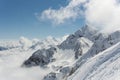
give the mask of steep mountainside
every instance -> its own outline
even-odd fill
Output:
[[[115,45],[109,48],[102,52],[98,53],[98,55],[95,55],[95,56],[88,59],[83,65],[79,67],[75,73],[66,80],[118,80],[120,77],[119,78],[120,74],[120,61],[119,63],[120,59],[120,42]]]

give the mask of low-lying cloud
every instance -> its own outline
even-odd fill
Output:
[[[103,30],[107,32],[109,32],[120,29],[120,5],[119,0],[70,0],[67,6],[63,7],[60,7],[57,11],[56,9],[52,9],[50,8],[42,12],[40,18],[44,20],[49,20],[53,22],[51,23],[58,24],[64,23],[68,20],[75,20],[79,18],[84,17],[86,24],[92,25],[92,26],[101,28]]]

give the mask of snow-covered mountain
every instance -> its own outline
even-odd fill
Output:
[[[78,31],[73,34],[72,34],[64,41],[59,45],[52,47],[48,49],[43,49],[39,50],[34,53],[33,54],[27,61],[26,60],[24,64],[27,66],[41,65],[41,62],[44,66],[44,62],[45,64],[47,60],[47,63],[51,62],[53,58],[56,62],[57,57],[56,59],[54,56],[55,54],[67,56],[63,54],[65,53],[66,49],[68,51],[70,51],[71,49],[72,55],[70,58],[73,56],[75,60],[76,59],[80,56],[88,51],[91,46],[92,46],[93,42],[90,40],[88,39],[92,39],[92,36],[98,31],[94,29],[92,29],[88,26],[86,26],[84,27]],[[60,53],[63,52],[64,52],[64,53]],[[67,54],[69,54],[68,52]],[[52,55],[52,59],[51,57]]]
[[[37,49],[46,48],[50,48],[51,47],[59,44],[67,38],[67,35],[66,35],[61,38],[56,38],[49,36],[43,40],[41,41],[37,40],[33,40],[32,44],[33,42],[33,45],[29,48],[33,49]]]
[[[20,39],[15,41],[9,40],[11,41],[0,41],[0,51],[5,50],[13,49],[16,48],[20,48],[25,50],[32,49],[37,49],[35,50],[39,49],[52,47],[52,46],[60,44],[61,42],[67,38],[67,36],[63,36],[62,38],[55,38],[50,36],[42,40],[36,39],[31,40],[27,38],[23,37],[20,37]]]
[[[11,49],[14,48],[20,47],[20,45],[19,41],[0,41],[0,51],[5,50]]]
[[[52,71],[52,72],[45,76],[44,79],[45,80],[64,80],[69,79],[67,80],[72,80],[72,77],[73,79],[74,80],[84,80],[86,79],[81,79],[77,78],[74,79],[74,77],[79,71],[78,71],[79,69],[83,70],[84,70],[85,65],[87,62],[87,61],[96,56],[100,55],[100,53],[105,51],[107,49],[114,45],[120,41],[120,31],[117,31],[110,34],[106,34],[101,32],[98,32],[98,30],[87,25],[85,26],[79,30],[75,32],[76,33],[70,35],[67,39],[60,44],[54,47],[48,48],[50,49],[39,50],[34,53],[33,54],[29,59],[24,62],[24,65],[27,66],[31,67],[32,66],[45,66],[53,70]],[[81,74],[81,76],[85,76],[86,78],[85,74],[90,74],[86,72],[84,74]],[[99,62],[95,61],[101,65],[104,62]],[[84,65],[83,69],[80,68]],[[87,66],[94,67],[90,65],[89,65]],[[86,68],[89,70],[89,67]],[[106,60],[105,58],[106,62],[108,59]],[[97,68],[96,66],[95,68]],[[79,72],[81,72],[82,73],[82,71]],[[64,58],[65,57],[67,58]],[[78,75],[79,77],[79,74]]]
[[[67,38],[66,36],[61,39],[50,37],[46,38],[46,39],[41,41],[37,39],[31,40],[28,39],[23,37],[18,41],[16,47],[15,45],[13,49],[8,49],[8,47],[6,51],[6,46],[1,46],[0,56],[1,55],[2,55],[0,65],[0,67],[3,63],[5,59],[8,62],[10,62],[4,57],[8,56],[7,57],[14,62],[14,58],[17,57],[19,61],[18,62],[17,66],[21,67],[19,68],[21,69],[25,69],[25,70],[28,75],[27,75],[22,71],[21,75],[16,75],[17,76],[11,78],[11,76],[12,76],[16,74],[9,76],[12,80],[20,80],[23,78],[23,80],[30,79],[30,78],[35,80],[118,80],[120,75],[120,61],[119,63],[120,57],[120,32],[119,30],[109,34],[103,33],[96,29],[90,26],[86,25],[74,33],[70,35]],[[11,52],[12,56],[12,57],[8,57],[9,52],[10,54]],[[9,80],[4,77],[1,78],[1,75],[0,79]],[[0,71],[0,75],[3,73],[1,72]],[[5,54],[3,56],[3,53],[7,53]],[[17,53],[22,53],[18,55]],[[13,57],[13,55],[17,55],[15,56]],[[28,77],[29,75],[30,77],[29,79]],[[22,78],[21,77],[18,76],[22,76]]]
[[[120,61],[119,63],[120,59],[120,42],[118,42],[118,43],[102,52],[98,53],[99,54],[95,56],[90,58],[82,65],[77,69],[75,73],[74,73],[70,76],[69,76],[67,80],[119,80],[120,78]]]
[[[32,54],[34,52],[39,49],[41,49],[46,48],[44,49],[51,47],[48,45],[53,45],[53,46],[57,44],[60,44],[62,40],[63,40],[68,36],[64,36],[64,38],[59,38],[58,37],[56,42],[56,40],[53,40],[57,38],[52,39],[52,37],[51,38],[46,38],[45,40],[41,40],[35,39],[31,40],[24,37],[22,37],[18,40],[14,41],[0,41],[0,47],[1,45],[0,50],[0,80],[32,80],[30,79],[35,80],[33,79],[37,80],[41,79],[47,74],[51,72],[50,70],[39,68],[41,67],[28,68],[30,69],[23,67],[25,68],[21,67],[21,66],[25,60],[29,58]],[[43,45],[39,44],[33,48],[31,47],[34,45],[38,43],[38,42],[43,43],[41,44]],[[50,39],[51,40],[48,40],[46,39]],[[48,41],[46,42],[45,42],[46,40]],[[47,44],[44,44],[45,43]]]

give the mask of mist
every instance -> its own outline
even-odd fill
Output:
[[[28,50],[30,51],[20,51],[19,49],[17,50],[18,49],[14,49],[12,50],[4,51],[0,52],[0,80],[42,80],[44,76],[50,72],[51,70],[48,68],[44,69],[39,66],[37,67],[25,68],[27,67],[21,67],[24,61],[30,57],[34,51]]]

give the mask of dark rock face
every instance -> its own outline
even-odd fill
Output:
[[[39,66],[37,65],[43,66],[47,64],[53,60],[52,58],[53,54],[58,50],[54,47],[52,47],[46,50],[46,49],[39,50],[33,53],[33,54],[29,59],[25,61],[23,65],[28,67],[35,66]]]
[[[50,72],[52,73],[50,73],[46,76],[45,76],[43,80],[57,80],[56,73]]]
[[[0,45],[0,51],[7,50],[9,48],[1,47]]]
[[[68,65],[67,67],[64,67],[60,69],[60,73],[62,73],[66,76],[67,74],[68,76],[71,71],[71,69]]]

